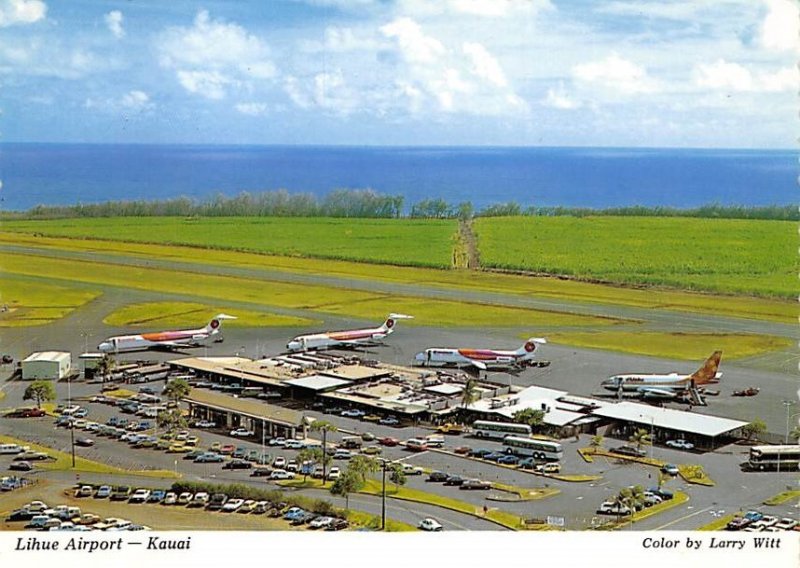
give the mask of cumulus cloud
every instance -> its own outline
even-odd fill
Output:
[[[542,103],[546,106],[553,108],[564,110],[571,110],[579,108],[582,106],[581,102],[570,97],[566,91],[563,83],[559,83],[558,88],[549,88],[546,96]]]
[[[646,69],[614,53],[603,60],[584,63],[572,67],[572,75],[577,81],[598,86],[624,94],[642,94],[655,92],[659,89],[656,81],[649,76]]]
[[[84,108],[90,109],[94,109],[106,112],[122,112],[126,113],[137,112],[144,112],[155,108],[155,104],[151,100],[149,96],[146,92],[139,90],[132,90],[116,98],[104,98],[100,99],[92,98],[87,98],[84,102]]]
[[[119,39],[125,36],[125,31],[122,25],[123,19],[123,15],[121,11],[118,10],[114,10],[104,15],[104,20],[108,28],[115,37]]]
[[[479,77],[484,79],[499,87],[505,87],[508,83],[506,76],[498,62],[488,51],[484,46],[479,43],[473,43],[467,42],[463,44],[463,51],[470,57],[472,64],[472,72]]]
[[[199,11],[191,27],[172,27],[162,34],[158,42],[159,60],[162,67],[174,69],[179,82],[188,92],[212,99],[223,99],[231,88],[251,87],[251,81],[269,79],[276,76],[276,68],[271,60],[269,47],[259,38],[249,33],[240,25],[211,19],[207,11]]]
[[[778,51],[796,51],[800,45],[800,16],[797,3],[792,0],[763,0],[768,10],[759,30],[759,38],[762,45],[768,49]]]
[[[419,24],[411,18],[401,17],[381,27],[381,31],[385,37],[396,40],[401,55],[408,61],[414,63],[430,63],[434,62],[445,53],[445,49],[441,42],[434,38],[425,34]]]
[[[21,25],[34,23],[45,18],[47,11],[47,5],[42,0],[0,0],[0,27],[6,27],[14,25]]]
[[[744,92],[778,92],[795,90],[798,86],[798,71],[794,68],[786,68],[775,71],[769,71],[753,72],[741,64],[729,62],[724,59],[720,59],[710,64],[698,64],[694,69],[694,80],[696,85],[705,89]]]
[[[11,42],[0,39],[0,74],[14,74],[20,76],[52,77],[73,80],[80,79],[88,75],[110,70],[116,66],[116,62],[103,58],[85,47],[66,44],[58,40],[45,41],[38,37],[27,37]]]

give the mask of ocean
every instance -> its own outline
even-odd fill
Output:
[[[0,207],[5,210],[26,210],[38,204],[69,204],[116,200],[153,199],[183,196],[203,198],[219,193],[232,195],[242,191],[285,190],[323,195],[334,189],[373,189],[382,193],[404,195],[406,207],[424,198],[441,198],[451,203],[471,200],[477,209],[498,202],[516,201],[524,206],[559,206],[600,208],[630,205],[692,207],[714,202],[726,205],[784,205],[797,202],[797,152],[789,150],[738,150],[499,147],[385,147],[126,145],[0,143]]]

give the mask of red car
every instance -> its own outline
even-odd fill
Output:
[[[378,440],[378,441],[381,445],[393,447],[393,446],[397,446],[399,444],[399,440],[395,438],[390,437],[386,437]]]
[[[219,453],[226,455],[232,454],[235,450],[235,446],[233,445],[224,445],[220,448]]]
[[[45,411],[39,408],[25,408],[21,409],[17,409],[11,416],[23,418],[36,417],[41,417],[46,415]]]

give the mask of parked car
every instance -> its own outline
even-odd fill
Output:
[[[661,468],[662,472],[670,475],[675,476],[679,474],[679,469],[676,465],[667,463],[669,464],[664,464]]]
[[[439,471],[433,471],[428,475],[427,481],[434,482],[444,482],[450,477],[446,473]]]
[[[242,459],[233,459],[224,465],[222,469],[250,469],[254,466],[252,463],[246,460]]]
[[[195,463],[220,463],[224,461],[223,455],[212,452],[205,452],[194,459]]]
[[[791,530],[795,528],[798,524],[798,522],[792,519],[788,518],[782,518],[773,526],[779,530]]]
[[[256,433],[246,428],[241,427],[235,429],[230,432],[230,435],[236,437],[252,437]]]
[[[459,455],[468,455],[472,449],[468,446],[458,446],[453,449],[453,452]]]
[[[517,465],[520,460],[521,459],[512,454],[508,454],[499,458],[497,461],[498,464],[511,465]]]
[[[250,513],[254,511],[256,506],[256,501],[251,499],[244,501],[237,511],[238,513],[245,514]]]
[[[421,475],[424,471],[422,467],[416,466],[410,465],[412,464],[403,463],[401,467],[403,472],[405,476],[412,475]]]
[[[199,420],[194,423],[194,426],[198,428],[214,428],[216,427],[216,423],[212,421],[206,420]]]
[[[78,446],[85,447],[89,447],[93,446],[95,442],[94,441],[93,439],[84,437],[80,437],[75,439],[75,444]]]
[[[286,442],[286,438],[282,437],[276,437],[269,440],[269,445],[272,446],[276,446],[280,447],[285,446]]]
[[[611,501],[607,501],[602,503],[597,511],[598,514],[621,515],[628,515],[632,513],[631,509],[627,506],[617,503]]]
[[[290,521],[295,519],[306,513],[302,508],[298,507],[292,507],[284,513],[283,518]]]
[[[98,489],[94,496],[96,498],[108,498],[112,494],[112,490],[111,486],[107,485],[101,485]]]
[[[172,492],[168,492],[162,502],[163,505],[176,505],[177,503],[177,499],[178,497],[176,493]]]
[[[631,456],[634,457],[645,457],[648,453],[642,449],[629,446],[621,446],[610,450],[613,452],[618,454]]]
[[[370,414],[363,417],[363,420],[369,422],[376,422],[380,421],[382,417],[380,415],[374,414]]]
[[[396,438],[390,437],[383,437],[378,440],[378,442],[382,445],[389,447],[394,447],[398,445],[400,441]]]
[[[483,448],[476,448],[469,451],[468,455],[471,457],[483,458],[484,456],[489,455],[496,452],[494,450]]]
[[[558,473],[561,471],[561,464],[557,462],[551,462],[547,463],[543,463],[537,464],[533,467],[534,471],[545,474]]]
[[[128,501],[130,503],[145,503],[149,499],[151,492],[147,489],[137,489],[131,496]]]
[[[486,454],[481,458],[488,461],[498,462],[501,458],[502,458],[506,456],[507,454],[503,452],[491,452],[493,453]]]
[[[221,510],[224,512],[235,512],[241,507],[245,500],[236,498],[237,499],[230,499],[223,505]]]
[[[400,424],[399,420],[395,418],[390,416],[391,417],[386,417],[380,420],[379,424],[387,426],[397,426]]]
[[[750,525],[752,521],[748,519],[741,517],[734,517],[731,521],[727,522],[726,529],[734,531],[741,530],[745,528]]]
[[[674,496],[672,492],[667,490],[656,487],[651,487],[646,490],[647,493],[651,493],[656,495],[662,498],[662,500],[671,500]]]
[[[341,417],[359,418],[364,417],[366,413],[360,410],[356,409],[349,409],[341,412]]]
[[[288,449],[303,449],[305,446],[304,442],[299,440],[290,439],[285,442],[284,447]]]
[[[282,456],[277,456],[273,461],[272,466],[275,468],[285,468],[287,463],[287,460]]]
[[[668,440],[666,443],[667,446],[674,448],[686,450],[692,450],[695,446],[691,443],[684,439],[677,439],[673,440]]]
[[[476,479],[471,480],[467,479],[461,484],[459,488],[463,490],[487,490],[491,489],[491,483],[485,481],[475,480]]]
[[[341,476],[341,471],[339,467],[331,467],[329,472],[327,476],[328,480],[332,480],[333,481],[337,479]]]
[[[209,503],[210,497],[208,493],[204,492],[197,492],[187,506],[190,507],[204,507]]]
[[[91,497],[94,492],[93,486],[85,485],[78,488],[75,492],[75,497],[81,498],[84,497]]]
[[[325,529],[334,522],[334,518],[327,516],[321,516],[312,520],[309,524],[309,529]]]
[[[324,530],[329,531],[337,531],[347,529],[349,525],[348,521],[344,519],[340,519],[336,518],[338,519],[334,519],[332,523],[326,526]]]
[[[148,502],[153,503],[160,503],[165,499],[166,495],[166,491],[158,489],[152,491],[149,498],[148,497]]]
[[[277,469],[272,471],[269,478],[273,480],[282,480],[293,479],[296,477],[295,473],[279,469]]]
[[[9,470],[20,471],[32,471],[35,467],[28,461],[14,461],[9,466]]]
[[[445,481],[444,480],[444,485],[451,486],[461,486],[465,480],[461,476],[455,475],[449,475]]]
[[[177,503],[179,505],[188,505],[192,500],[194,496],[191,492],[183,492],[178,496]]]
[[[425,518],[418,524],[418,528],[425,531],[438,532],[443,530],[443,526],[436,520],[432,518]]]
[[[123,501],[128,499],[131,493],[131,488],[127,486],[117,486],[113,491],[110,497],[111,501]]]
[[[210,498],[207,507],[206,505],[207,510],[219,510],[224,506],[228,499],[227,495],[222,493],[215,493]]]

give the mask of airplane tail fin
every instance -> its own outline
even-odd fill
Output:
[[[517,355],[533,354],[536,349],[538,344],[546,344],[547,342],[545,338],[530,338],[516,351]]]
[[[391,333],[397,322],[397,320],[404,319],[413,319],[413,316],[402,314],[394,313],[390,313],[384,323],[381,326],[381,328],[384,332]]]
[[[204,328],[207,333],[212,333],[220,329],[224,320],[231,320],[238,319],[234,316],[223,314],[217,314]]]
[[[697,371],[690,376],[690,380],[696,385],[708,384],[716,381],[718,377],[718,370],[723,352],[719,350],[713,353],[703,364]]]

